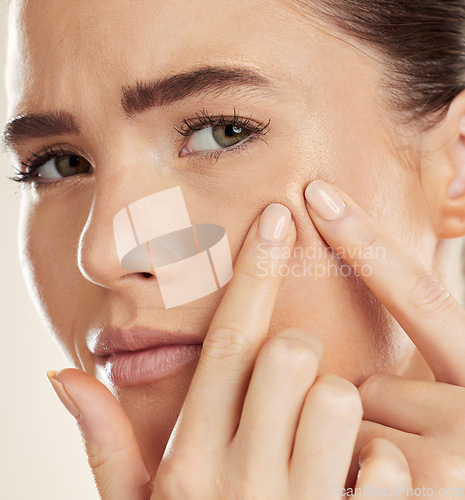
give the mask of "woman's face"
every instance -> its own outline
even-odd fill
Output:
[[[45,320],[74,364],[108,383],[89,349],[90,341],[103,326],[124,327],[144,326],[204,335],[226,288],[183,306],[165,309],[156,277],[124,270],[118,261],[113,232],[113,216],[132,201],[165,189],[180,186],[192,221],[222,225],[226,230],[234,263],[250,224],[270,202],[282,203],[291,210],[297,227],[296,249],[277,299],[269,335],[291,325],[304,328],[320,337],[326,348],[324,369],[358,383],[374,371],[401,372],[412,357],[412,345],[357,275],[348,275],[343,263],[332,258],[306,212],[303,192],[308,183],[318,176],[345,190],[410,252],[432,266],[435,239],[420,176],[396,151],[404,147],[389,127],[387,108],[380,89],[381,70],[375,60],[298,11],[291,1],[203,0],[82,2],[37,0],[12,3],[7,76],[10,119],[26,114],[67,113],[79,129],[52,135],[22,127],[23,135],[9,137],[17,167],[51,149],[86,158],[93,170],[49,182],[45,168],[40,183],[28,185],[23,191],[20,236],[22,263],[32,294]],[[141,385],[111,388],[129,414],[147,456],[161,455],[184,399],[195,366],[190,365],[174,375]],[[255,126],[269,124],[266,136],[254,131],[237,146],[225,146],[218,157],[211,154],[212,136],[192,135],[189,139],[177,132],[204,112],[213,117],[242,117]],[[227,80],[228,72],[205,72],[200,88],[189,92],[186,85],[172,85],[146,103],[143,109],[122,109],[122,89],[208,67],[243,69],[249,72]],[[188,153],[180,154],[188,140]],[[262,77],[251,79],[251,71]]]

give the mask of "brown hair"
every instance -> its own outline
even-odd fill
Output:
[[[465,0],[292,0],[297,4],[309,9],[329,24],[334,26],[341,32],[366,43],[381,55],[386,69],[385,88],[390,99],[405,118],[417,120],[427,125],[435,124],[444,116],[451,102],[465,87]]]

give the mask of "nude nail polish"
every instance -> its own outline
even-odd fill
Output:
[[[329,184],[322,180],[318,179],[308,185],[305,191],[305,197],[312,210],[324,219],[330,221],[338,219],[344,213],[346,205],[335,189]]]
[[[65,407],[71,414],[71,415],[77,419],[80,417],[80,413],[77,407],[73,401],[66,392],[64,385],[53,377],[58,371],[50,370],[47,372],[47,376],[55,392],[62,403]]]
[[[259,228],[258,233],[261,238],[271,242],[279,242],[284,240],[288,233],[290,226],[292,217],[289,209],[283,205],[276,203],[272,203],[266,207],[261,216],[259,223]]]

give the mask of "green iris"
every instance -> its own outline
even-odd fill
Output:
[[[212,134],[214,138],[218,145],[222,147],[226,147],[231,146],[241,141],[247,137],[250,133],[250,131],[244,128],[239,127],[232,125],[218,125],[213,127]]]
[[[55,158],[55,166],[60,175],[64,177],[70,176],[83,173],[87,173],[91,171],[91,166],[89,162],[85,159],[79,156],[75,155],[70,155],[68,156],[61,156]]]

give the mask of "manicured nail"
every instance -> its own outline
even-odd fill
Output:
[[[312,209],[321,217],[326,220],[331,221],[341,217],[344,212],[346,205],[342,199],[333,187],[321,179],[317,179],[308,185],[305,191],[305,198]]]
[[[276,203],[272,203],[266,207],[261,216],[259,223],[259,228],[258,233],[260,237],[271,242],[279,242],[284,240],[288,233],[291,223],[291,213],[289,209],[283,205]]]
[[[80,413],[77,407],[71,398],[69,397],[63,384],[55,378],[57,371],[49,370],[47,372],[47,376],[54,390],[58,397],[69,412],[77,419],[80,417]]]

